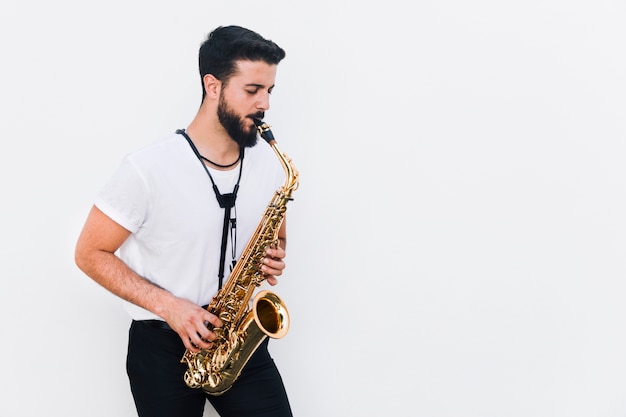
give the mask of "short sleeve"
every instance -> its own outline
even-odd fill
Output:
[[[149,190],[145,180],[136,166],[132,163],[132,159],[128,156],[123,159],[117,170],[96,196],[94,204],[105,214],[117,223],[132,233],[136,232],[144,222],[146,218],[149,199]]]

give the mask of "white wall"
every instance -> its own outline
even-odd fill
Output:
[[[0,8],[1,69],[0,86],[1,178],[0,301],[2,322],[0,416],[135,416],[124,368],[128,320],[118,300],[83,275],[73,264],[74,243],[96,192],[125,154],[189,123],[200,101],[195,55],[204,35],[220,24],[241,24],[274,40],[287,49],[268,117],[280,144],[300,169],[302,183],[289,210],[289,266],[276,292],[284,298],[294,321],[289,335],[271,344],[298,417],[337,416],[520,417],[609,417],[626,415],[626,280],[626,166],[625,3],[606,0],[372,2],[352,1],[118,1],[98,2],[5,0]]]

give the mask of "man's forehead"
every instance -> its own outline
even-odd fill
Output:
[[[235,65],[236,73],[242,73],[240,74],[251,72],[271,72],[275,71],[277,64],[270,64],[264,61],[260,60],[250,61],[252,60],[238,60]]]
[[[236,82],[241,85],[254,86],[261,88],[265,88],[273,86],[275,80],[276,68],[276,64],[269,64],[263,61],[251,61],[243,60],[241,61],[237,61],[236,70],[231,77],[231,80]]]

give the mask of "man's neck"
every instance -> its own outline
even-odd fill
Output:
[[[194,143],[201,155],[214,162],[221,165],[229,165],[239,157],[240,150],[238,144],[230,137],[217,118],[217,116],[210,117],[209,115],[200,111],[185,130]]]

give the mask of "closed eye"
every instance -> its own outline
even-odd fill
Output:
[[[259,93],[259,91],[265,88],[261,85],[253,84],[246,87],[249,87],[245,90],[248,94],[253,95]],[[272,94],[274,88],[273,84],[272,86],[268,88],[268,94]]]

